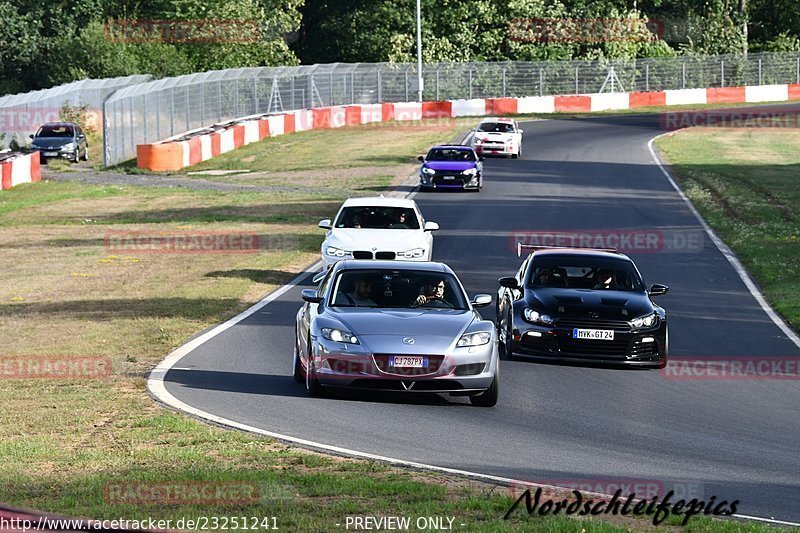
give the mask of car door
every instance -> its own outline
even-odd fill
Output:
[[[308,302],[304,302],[300,312],[298,323],[298,340],[300,348],[300,356],[307,365],[307,356],[310,352],[309,340],[310,336],[309,331],[314,318],[319,314],[319,308],[320,304],[316,304]],[[333,269],[330,269],[320,283],[317,290],[317,295],[325,295],[332,278]]]

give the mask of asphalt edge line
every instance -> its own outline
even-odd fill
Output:
[[[647,144],[651,156],[671,185],[694,214],[711,240],[732,266],[753,297],[771,320],[785,334],[787,338],[800,348],[800,338],[785,322],[770,305],[754,281],[733,251],[713,230],[704,219],[679,186],[659,156],[654,147],[654,142],[664,136],[671,135],[671,131],[656,136],[650,139]]]
[[[316,269],[322,262],[317,261],[285,285],[281,286],[256,304],[241,313],[175,349],[148,374],[147,389],[159,402],[190,415],[223,426],[291,443],[315,450],[323,451],[354,458],[372,460],[420,470],[445,473],[477,480],[496,482],[510,487],[515,485],[540,487],[553,490],[570,491],[569,487],[533,484],[525,481],[397,459],[315,442],[265,430],[244,424],[197,409],[179,400],[166,390],[164,379],[166,375],[180,359],[202,344],[260,310],[298,284]],[[660,135],[649,140],[648,147],[659,167],[698,218],[718,247],[725,246],[708,226],[665,169],[652,148],[652,143]],[[781,525],[800,526],[800,523],[737,514],[732,517]],[[589,492],[582,493],[592,496],[610,498],[614,495]],[[412,197],[417,191],[416,187],[407,197]],[[767,309],[774,313],[767,303]],[[800,342],[794,341],[800,346]]]

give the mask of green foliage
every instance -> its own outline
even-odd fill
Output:
[[[89,105],[77,106],[72,106],[65,102],[62,106],[59,112],[59,119],[64,122],[70,122],[77,123],[82,129],[88,133],[94,130],[93,124],[90,123],[89,109]]]

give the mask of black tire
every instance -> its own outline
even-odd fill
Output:
[[[495,376],[489,388],[484,392],[477,395],[470,396],[470,401],[473,406],[482,407],[492,407],[497,404],[499,393],[499,365],[495,375]]]
[[[76,148],[74,157],[72,161],[74,163],[78,163],[80,160],[80,152],[78,148],[77,150]]]
[[[88,144],[85,150],[83,158],[84,161],[88,161],[89,160],[88,153]]]
[[[295,331],[295,342],[293,358],[293,377],[296,383],[304,383],[305,379],[305,374],[302,369],[302,363],[299,356],[299,347],[297,339],[297,335]]]
[[[518,153],[515,153],[511,155],[511,158],[514,159],[518,159],[519,155]]]
[[[500,357],[504,360],[513,360],[513,332],[511,311],[509,311],[506,318],[505,326],[506,330],[505,341],[501,343]]]
[[[307,393],[309,397],[320,397],[324,395],[324,389],[317,379],[315,370],[314,369],[311,354],[309,354],[309,360],[307,364],[306,374],[305,378]]]

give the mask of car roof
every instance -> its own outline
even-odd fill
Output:
[[[452,273],[452,271],[446,264],[438,262],[405,261],[387,260],[358,260],[352,259],[338,261],[334,266],[340,270],[371,269],[415,270],[419,270],[431,272],[435,272]]]
[[[42,126],[78,126],[78,124],[73,122],[48,122],[41,125]]]
[[[481,123],[491,122],[495,122],[508,123],[512,124],[514,123],[514,119],[509,118],[497,117],[487,117],[483,119],[482,118]]]
[[[349,198],[344,202],[342,207],[360,207],[364,206],[368,207],[375,206],[383,206],[400,207],[413,208],[416,204],[414,200],[405,198],[381,197],[369,197]]]
[[[537,257],[556,256],[560,255],[563,256],[576,257],[580,256],[597,257],[612,259],[631,260],[628,256],[622,253],[590,249],[562,248],[552,248],[554,249],[540,250],[536,250],[530,254]]]
[[[465,145],[439,145],[431,147],[431,150],[436,149],[452,149],[467,150],[472,151],[472,147]]]

